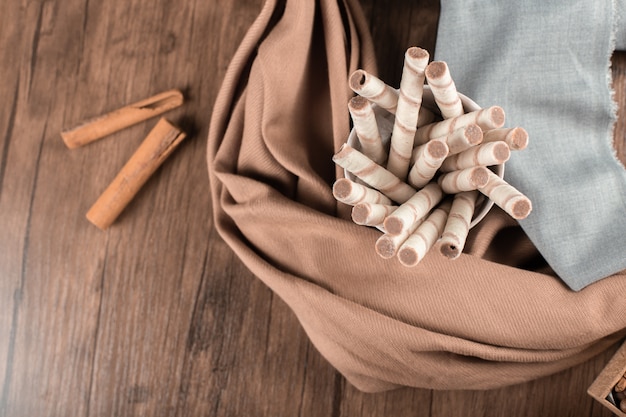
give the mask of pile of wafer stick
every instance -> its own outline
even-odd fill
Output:
[[[376,227],[383,232],[375,244],[376,252],[383,258],[397,257],[402,265],[415,267],[435,245],[441,254],[451,259],[459,257],[465,245],[471,222],[480,201],[488,198],[517,220],[527,218],[532,209],[531,200],[488,168],[503,164],[510,158],[511,152],[524,149],[528,143],[528,133],[521,127],[505,128],[505,112],[499,105],[466,113],[447,64],[442,61],[430,61],[429,52],[416,46],[406,50],[399,89],[393,88],[375,76],[362,70],[355,71],[349,78],[350,88],[357,94],[347,104],[360,149],[345,142],[332,160],[357,179],[339,178],[333,186],[333,194],[338,201],[352,206],[352,219],[356,224]],[[375,113],[375,106],[395,115],[390,137],[383,137]],[[421,106],[425,85],[431,90],[436,108]]]

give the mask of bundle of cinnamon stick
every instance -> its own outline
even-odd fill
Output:
[[[162,116],[106,189],[88,211],[86,217],[91,223],[103,230],[107,229],[117,218],[146,182],[187,135],[184,132]],[[111,134],[174,109],[182,105],[184,100],[182,92],[175,89],[160,93],[85,121],[72,128],[61,132],[61,137],[68,148],[73,149],[84,146]]]
[[[531,201],[491,169],[505,163],[514,151],[524,149],[528,143],[528,133],[521,127],[505,128],[505,111],[499,106],[466,111],[447,65],[444,61],[429,61],[431,55],[420,47],[411,47],[405,53],[400,88],[396,90],[375,76],[362,70],[355,71],[349,78],[349,85],[357,95],[350,100],[348,107],[357,141],[343,144],[332,160],[354,178],[339,178],[333,186],[333,194],[338,201],[352,206],[352,219],[356,224],[376,227],[383,232],[375,244],[376,252],[383,258],[397,257],[404,266],[416,266],[435,245],[444,256],[454,260],[461,254],[478,206],[490,200],[516,219],[525,219],[533,209]],[[385,135],[377,120],[376,112],[380,109],[395,115],[391,132]],[[425,89],[431,90],[434,103],[430,107],[422,105]]]

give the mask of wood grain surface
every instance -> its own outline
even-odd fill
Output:
[[[490,391],[436,391],[407,388],[375,395],[361,393],[344,380],[316,351],[288,307],[245,268],[213,229],[206,163],[206,139],[212,106],[227,66],[242,37],[262,6],[262,0],[188,0],[180,3],[163,0],[30,0],[0,0],[0,247],[0,416],[550,416],[607,416],[611,414],[585,394],[587,388],[612,355],[611,350],[570,370],[528,383]],[[58,134],[78,122],[171,88],[185,90],[187,103],[166,116],[186,131],[189,136],[153,176],[106,233],[91,225],[83,216],[157,121],[146,121],[83,148],[68,150]],[[439,3],[431,0],[387,2],[379,0],[363,0],[379,57],[381,78],[398,85],[403,51],[409,45],[419,45],[434,51]],[[620,115],[615,137],[616,148],[624,161],[626,58],[621,52],[614,57],[614,71]]]

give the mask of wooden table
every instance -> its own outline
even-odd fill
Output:
[[[213,229],[205,155],[208,126],[214,99],[232,54],[261,7],[262,0],[192,0],[181,2],[162,0],[46,0],[24,1],[2,0],[0,10],[0,251],[0,416],[462,416],[608,416],[608,412],[586,395],[586,389],[610,357],[612,350],[566,372],[524,384],[485,392],[406,389],[374,395],[361,393],[345,381],[313,348],[291,311],[242,265]],[[154,124],[147,121],[83,148],[68,150],[58,133],[81,120],[170,88],[183,88],[189,97],[186,106],[167,115],[191,135],[154,175],[109,230],[103,233],[85,220],[84,215]],[[401,64],[397,58],[409,44],[434,50],[439,3],[427,0],[394,2],[393,8],[383,1],[363,0],[381,64],[381,77],[397,85]],[[623,104],[626,60],[622,54],[615,56],[616,85],[620,85],[618,99]],[[624,116],[618,126],[616,145],[624,156]]]

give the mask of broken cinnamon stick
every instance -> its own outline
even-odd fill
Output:
[[[96,226],[103,230],[107,229],[115,220],[149,178],[186,136],[181,130],[162,117],[107,188],[100,196],[90,209],[86,215],[87,219]]]
[[[178,90],[169,90],[110,112],[104,115],[86,121],[71,129],[61,132],[62,138],[67,147],[71,149],[83,146],[118,131],[153,117],[160,115],[181,105],[184,101],[183,94]]]

